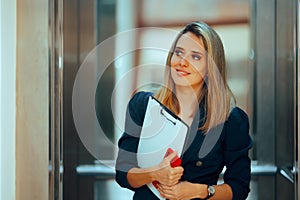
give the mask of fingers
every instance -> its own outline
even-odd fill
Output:
[[[170,173],[170,177],[169,175],[170,180],[176,181],[175,182],[175,184],[180,180],[183,174],[184,169],[181,167],[176,167],[174,168],[173,168],[169,171],[171,171]]]
[[[171,162],[171,160],[177,156],[177,152],[175,151],[174,151],[166,157],[165,158],[164,160],[168,161],[166,162]]]
[[[180,166],[173,168],[173,171],[177,174],[181,174],[182,176],[184,169],[184,168]]]
[[[173,191],[171,187],[165,185],[159,184],[157,190],[158,188],[158,190],[161,195],[161,196],[165,198],[170,197],[170,195],[171,195]]]
[[[188,193],[184,192],[185,190],[184,188],[190,187],[189,183],[184,181],[185,182],[181,182],[173,186],[169,186],[161,184],[158,185],[158,191],[159,191],[161,196],[167,199],[172,200],[184,200],[191,199]]]
[[[181,177],[183,173],[183,168],[181,167],[177,167],[179,168],[174,168],[170,169],[170,170],[167,176],[165,176],[165,178],[163,182],[161,182],[168,186],[172,186],[178,183],[181,178]]]
[[[182,176],[183,175],[183,171],[184,171],[183,167],[179,166],[181,167],[177,167],[170,169],[169,179],[171,182],[177,184],[175,183],[179,183],[178,182]]]
[[[166,177],[161,179],[160,181],[159,179],[159,183],[160,183],[167,186],[171,186],[176,185],[179,181],[181,177],[181,176],[177,174],[175,175],[166,176]]]
[[[160,194],[163,198],[170,199],[175,199],[173,200],[177,199],[176,196],[176,192],[174,192],[174,188],[175,190],[174,186],[170,187],[165,185],[159,184],[158,189],[158,190],[160,193]]]
[[[180,166],[176,167],[172,167],[170,163],[171,163],[171,160],[175,158],[177,156],[177,152],[172,152],[162,161],[159,167],[160,168],[158,172],[157,181],[165,185],[171,186],[177,184],[181,178],[181,177],[183,174],[184,169]]]

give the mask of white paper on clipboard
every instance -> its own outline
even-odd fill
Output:
[[[143,168],[150,167],[157,165],[162,161],[166,152],[169,147],[176,151],[179,157],[182,155],[183,148],[185,143],[186,136],[188,132],[188,126],[178,117],[173,114],[167,109],[158,101],[154,97],[150,96],[149,99],[142,128],[137,153],[137,160],[139,167]],[[163,199],[157,190],[151,182],[147,186],[159,199]]]

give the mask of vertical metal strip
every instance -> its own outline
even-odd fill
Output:
[[[300,4],[300,0],[296,0],[295,5],[296,14],[295,19],[296,20],[295,25],[295,35],[296,39],[295,40],[295,45],[294,49],[295,53],[295,67],[296,75],[295,79],[296,85],[296,99],[295,103],[297,115],[296,116],[296,122],[297,126],[295,130],[295,168],[296,172],[295,183],[295,199],[300,199],[300,192],[299,175],[300,167],[299,163],[300,157],[300,150],[299,146],[300,142],[300,109],[299,105],[300,95],[300,69],[299,71],[300,63],[299,52],[300,40],[299,42],[300,34],[300,29],[299,31],[300,25],[300,18],[299,14]]]
[[[49,200],[57,200],[62,199],[62,175],[63,171],[62,164],[62,135],[63,131],[62,124],[63,114],[62,110],[63,100],[62,96],[63,86],[63,34],[62,30],[63,24],[63,0],[49,0],[49,61],[50,83],[50,144],[51,142],[50,151],[50,165],[49,196]]]
[[[293,199],[300,199],[299,188],[300,190],[299,179],[299,167],[300,149],[298,146],[300,142],[300,132],[299,128],[300,122],[300,117],[299,119],[300,113],[299,103],[300,96],[299,98],[300,90],[299,84],[300,77],[299,68],[300,64],[299,59],[299,44],[300,46],[299,39],[299,12],[300,0],[295,0],[294,3],[294,28],[293,26],[294,32],[294,50],[293,54],[294,58],[294,89],[295,87],[294,96],[294,122],[295,126],[294,131],[294,170],[293,168],[294,174],[294,184],[295,198]]]

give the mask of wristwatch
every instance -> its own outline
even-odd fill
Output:
[[[208,191],[208,196],[204,199],[209,199],[210,198],[215,194],[215,190],[214,186],[210,185],[209,184],[207,189]]]

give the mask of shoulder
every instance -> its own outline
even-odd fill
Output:
[[[153,95],[153,93],[145,91],[140,91],[134,94],[133,95],[130,100],[131,102],[135,102],[137,101],[139,102],[143,101],[147,101],[149,97],[149,96]]]
[[[128,104],[128,111],[131,117],[137,124],[141,124],[143,120],[143,118],[145,114],[149,98],[152,94],[151,92],[147,92],[141,91],[142,92],[138,92],[133,95]]]
[[[252,144],[252,140],[249,133],[249,121],[248,116],[242,109],[238,107],[234,107],[231,111],[229,116],[226,122],[225,123],[225,135],[226,133],[225,140],[225,145],[229,148],[233,150],[235,149],[239,149],[244,148]]]
[[[147,106],[148,101],[149,97],[153,94],[151,92],[147,92],[141,91],[142,92],[138,92],[133,95],[129,102],[129,107],[135,110],[136,109],[142,108],[146,108]]]
[[[238,107],[234,107],[231,111],[226,122],[228,125],[233,126],[247,126],[249,129],[249,121],[248,116],[242,109]]]

